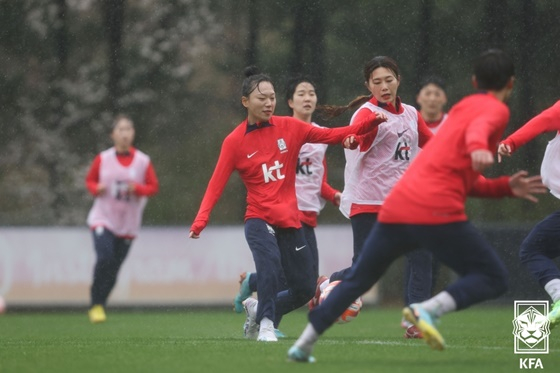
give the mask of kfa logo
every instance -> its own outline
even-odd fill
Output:
[[[302,163],[301,158],[298,158],[298,161],[296,169],[296,174],[311,175],[313,172],[309,169],[312,164],[312,163],[309,158],[305,158],[305,159]]]
[[[514,340],[514,352],[517,354],[547,354],[549,351],[549,335],[550,333],[548,315],[549,305],[549,301],[514,301],[514,308],[513,330]]]
[[[406,160],[406,161],[410,160],[410,152],[411,148],[405,140],[397,142],[397,145],[394,157],[394,160]]]
[[[269,168],[267,166],[264,162],[262,165],[262,167],[264,178],[265,183],[269,183],[271,181],[275,181],[280,180],[285,178],[285,175],[282,175],[281,170],[282,167],[283,169],[283,164],[280,164],[278,160],[276,160],[274,164],[274,165]]]
[[[285,140],[282,138],[281,138],[277,140],[277,144],[279,149],[281,153],[283,153],[287,151],[287,146]]]

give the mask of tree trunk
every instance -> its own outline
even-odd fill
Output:
[[[120,90],[119,86],[122,75],[121,57],[123,25],[124,21],[125,0],[102,0],[101,4],[108,43],[108,55],[109,59],[108,78],[108,86],[107,84],[108,94],[107,103],[110,112],[114,114],[118,113],[120,108],[118,102],[120,95]]]

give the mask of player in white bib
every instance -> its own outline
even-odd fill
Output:
[[[98,154],[94,160],[86,177],[87,190],[96,198],[87,218],[87,223],[92,231],[96,256],[91,293],[91,307],[88,313],[91,323],[97,323],[106,321],[105,309],[108,297],[115,284],[119,270],[128,253],[132,242],[140,229],[143,211],[148,197],[158,193],[159,184],[149,156],[132,146],[135,132],[133,123],[128,117],[120,115],[115,118],[111,135],[114,146]]]
[[[380,125],[370,134],[364,136],[357,150],[345,150],[346,164],[344,176],[345,182],[339,210],[351,221],[354,242],[352,263],[356,262],[367,237],[376,223],[378,213],[387,195],[404,173],[424,145],[433,135],[416,109],[412,106],[402,103],[397,93],[401,78],[396,62],[387,56],[378,56],[367,62],[364,68],[365,86],[371,94],[358,97],[346,106],[324,106],[324,112],[332,117],[339,115],[348,110],[358,107],[351,120],[351,125],[360,121],[363,117],[375,112],[383,113],[389,119]],[[417,250],[407,254],[410,271],[410,278],[406,291],[409,304],[423,301],[431,297],[432,283],[432,254],[424,250]],[[316,294],[311,303],[311,308],[318,304],[321,292],[331,282],[343,279],[344,274],[351,268],[347,268],[331,274],[330,278],[319,276]],[[413,324],[402,324],[406,331],[405,338],[421,338],[421,334]]]
[[[307,244],[313,253],[315,277],[318,277],[318,267],[319,257],[316,237],[314,229],[317,225],[317,218],[328,200],[338,207],[340,200],[341,192],[330,186],[327,181],[327,172],[325,156],[328,145],[306,143],[301,148],[296,169],[296,194],[300,219]],[[317,95],[315,85],[310,78],[303,76],[298,76],[288,82],[286,101],[292,112],[293,117],[318,127],[320,126],[312,121],[312,117],[317,105]],[[239,313],[243,312],[242,302],[249,297],[252,293],[257,291],[257,273],[244,272],[240,276],[240,290],[234,300],[234,310]],[[275,322],[275,332],[278,337],[284,336],[277,328],[281,315]]]

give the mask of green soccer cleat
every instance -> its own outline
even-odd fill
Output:
[[[548,318],[550,325],[550,329],[552,329],[560,324],[560,300],[553,303],[552,308],[548,314]]]
[[[295,362],[312,363],[316,362],[316,359],[308,353],[304,351],[298,347],[294,345],[289,349],[288,354],[288,360],[291,361]]]
[[[418,304],[411,304],[411,305],[403,309],[403,315],[406,320],[416,325],[422,334],[422,337],[431,348],[437,350],[443,350],[445,343],[443,338],[435,326],[435,317]]]
[[[275,334],[278,339],[285,338],[286,338],[286,336],[283,332],[278,329],[275,328],[274,331]]]
[[[234,311],[237,313],[241,313],[244,311],[243,302],[253,294],[249,287],[249,280],[251,273],[249,272],[241,273],[239,282],[240,284],[240,289],[237,295],[235,296],[233,304],[234,304]]]

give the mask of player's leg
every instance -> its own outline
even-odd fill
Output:
[[[309,323],[299,338],[289,351],[287,356],[292,360],[297,361],[308,362],[312,360],[311,353],[315,343],[321,334],[329,328],[352,302],[372,287],[381,277],[393,262],[406,251],[414,248],[414,239],[407,233],[406,226],[391,224],[376,224],[366,241],[357,261],[344,276],[341,283],[333,289],[329,296],[324,302],[309,313]]]
[[[120,269],[129,252],[133,240],[125,238],[115,237],[114,239],[112,260],[108,263],[106,276],[107,280],[107,298],[114,287],[116,283]]]
[[[248,219],[245,224],[245,233],[247,241],[252,253],[258,275],[257,284],[259,296],[258,302],[252,298],[248,298],[245,302],[245,307],[248,317],[247,316],[246,326],[251,326],[250,330],[245,329],[247,338],[257,338],[258,331],[254,330],[256,324],[260,324],[263,319],[272,326],[276,311],[275,301],[279,286],[279,275],[282,269],[280,253],[276,236],[277,232],[274,228],[261,219]]]
[[[552,301],[552,309],[548,316],[552,327],[555,327],[560,324],[560,271],[553,259],[560,257],[560,211],[557,211],[544,219],[535,226],[524,240],[521,246],[520,253],[520,259],[534,277],[550,296]]]
[[[114,253],[115,236],[108,230],[102,227],[98,227],[92,231],[93,236],[94,246],[96,257],[93,273],[93,279],[90,291],[91,307],[88,313],[90,320],[95,323],[104,322],[106,318],[104,307],[105,307],[110,290],[112,287],[110,277]]]
[[[317,241],[314,227],[308,225],[302,222],[302,231],[305,237],[305,239],[311,251],[313,259],[314,275],[316,279],[319,275],[319,257]]]
[[[363,213],[351,217],[351,221],[353,237],[353,254],[352,261],[353,265],[357,261],[363,246],[371,231],[377,221],[377,213]],[[341,280],[346,272],[351,268],[349,267],[331,274],[329,281],[331,282]]]
[[[406,254],[406,260],[405,273],[406,273],[404,294],[405,292],[405,305],[419,303],[432,297],[432,255],[430,251],[426,250],[415,250]],[[402,325],[406,330],[404,338],[422,338],[422,334],[416,326],[407,321],[403,317]]]

